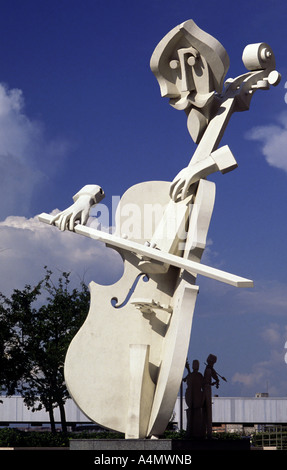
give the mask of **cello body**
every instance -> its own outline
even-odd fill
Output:
[[[187,281],[182,270],[170,266],[166,272],[146,272],[154,270],[147,263],[143,272],[142,260],[132,253],[122,251],[124,266],[123,276],[117,283],[107,286],[102,286],[92,282],[90,286],[91,298],[90,309],[85,322],[70,344],[65,361],[65,380],[70,393],[81,410],[93,421],[103,426],[123,433],[130,438],[141,438],[151,435],[159,435],[165,430],[173,410],[185,365],[187,355],[194,307],[199,287],[194,285],[195,276],[189,275]],[[182,203],[185,214],[192,211],[186,222],[194,221],[190,232],[180,223],[182,234],[177,233],[178,240],[186,246],[186,233],[190,248],[190,256],[200,257],[203,250],[214,201],[214,183],[203,181],[199,187],[202,201],[200,207],[193,195]],[[159,204],[165,209],[170,203],[168,182],[148,182],[131,187],[122,197],[116,215],[116,231],[121,233],[121,228],[127,224],[126,215],[132,205],[140,209],[139,213],[144,214],[144,206]],[[135,280],[137,285],[123,306],[115,306],[114,303],[124,301]],[[133,220],[134,224],[141,224],[144,231],[143,221]]]

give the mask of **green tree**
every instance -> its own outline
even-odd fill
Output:
[[[13,367],[10,367],[11,363],[7,349],[7,344],[9,344],[11,340],[12,335],[12,331],[9,324],[7,317],[5,308],[0,304],[0,393],[12,389],[13,391],[13,378],[15,375],[13,371]],[[2,402],[0,399],[0,403]]]
[[[5,366],[6,376],[5,383],[8,391],[20,393],[28,407],[35,411],[44,408],[49,413],[52,431],[55,431],[54,411],[55,407],[59,407],[61,418],[62,430],[66,432],[66,421],[64,405],[69,395],[64,378],[64,363],[66,352],[71,341],[81,326],[87,316],[89,305],[89,292],[87,286],[82,282],[79,289],[75,288],[70,290],[70,274],[65,272],[61,274],[55,285],[52,280],[52,272],[46,269],[46,275],[34,288],[28,285],[22,290],[14,290],[10,299],[2,297],[2,306],[9,329],[10,335],[6,344],[6,354],[9,367]]]

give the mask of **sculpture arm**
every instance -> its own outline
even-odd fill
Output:
[[[225,173],[234,169],[237,167],[237,163],[232,153],[227,145],[211,153],[207,158],[198,161],[181,170],[171,183],[170,190],[170,196],[173,200],[177,199],[180,193],[182,201],[187,197],[190,186],[198,181],[202,178],[205,178],[212,173],[217,171],[221,171],[221,173]]]
[[[66,209],[53,217],[50,223],[57,226],[62,231],[67,229],[73,231],[75,226],[76,222],[78,222],[84,226],[87,222],[91,207],[92,207],[101,201],[104,197],[104,193],[101,187],[97,185],[86,185],[77,193],[73,197],[74,203]]]
[[[211,385],[215,385],[217,389],[218,387],[219,389],[219,379],[217,374],[213,369],[212,373],[212,377],[214,380],[213,384],[212,382]]]

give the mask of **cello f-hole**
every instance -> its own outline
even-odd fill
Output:
[[[136,278],[128,292],[125,298],[122,303],[118,304],[118,299],[117,297],[113,297],[111,300],[111,303],[114,308],[121,308],[125,306],[131,297],[141,277],[145,283],[149,281],[149,276],[145,273],[141,273],[137,275]]]

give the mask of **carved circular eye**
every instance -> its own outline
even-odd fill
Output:
[[[196,57],[192,56],[190,56],[187,60],[187,64],[190,66],[194,66],[194,65],[196,61]]]
[[[178,68],[180,64],[178,60],[171,60],[169,63],[170,68],[175,70],[176,69]]]

